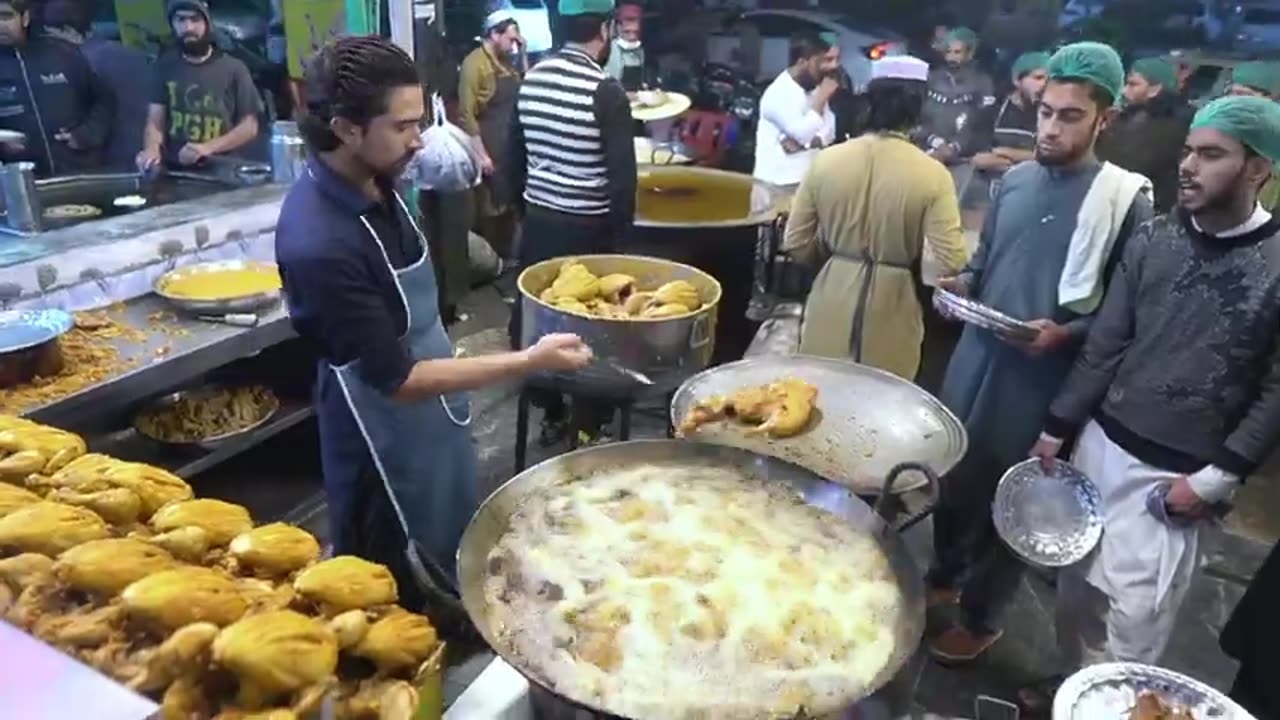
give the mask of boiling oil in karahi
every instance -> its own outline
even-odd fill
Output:
[[[637,221],[679,224],[694,224],[739,221],[751,215],[754,183],[750,176],[728,173],[716,173],[678,168],[665,168],[660,171],[639,170],[636,214]]]

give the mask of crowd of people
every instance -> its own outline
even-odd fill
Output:
[[[0,99],[0,128],[22,134],[0,144],[0,162],[32,162],[38,177],[136,169],[148,171],[161,166],[189,168],[203,164],[209,157],[237,154],[257,138],[262,103],[246,64],[214,47],[211,15],[204,0],[171,0],[165,8],[175,42],[153,62],[142,52],[94,35],[91,25],[93,10],[88,0],[48,0],[37,4],[26,0],[0,1]]]

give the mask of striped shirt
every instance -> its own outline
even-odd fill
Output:
[[[634,213],[635,172],[629,101],[619,85],[605,73],[600,64],[579,49],[565,48],[528,71],[519,93],[513,142],[513,164],[522,163],[523,176],[515,188],[527,203],[568,214],[594,216],[625,213],[628,226]],[[621,167],[620,146],[624,144],[631,167]]]

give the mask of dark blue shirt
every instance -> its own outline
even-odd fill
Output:
[[[308,160],[308,172],[296,181],[283,203],[275,237],[276,253],[294,329],[329,363],[335,366],[361,360],[360,375],[367,383],[391,395],[407,378],[414,362],[398,340],[407,330],[407,318],[400,293],[389,265],[399,270],[422,258],[422,246],[386,182],[379,182],[384,202],[375,201],[335,173],[317,157]],[[360,218],[368,222],[380,239],[376,242]]]

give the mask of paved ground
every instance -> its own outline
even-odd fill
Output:
[[[1266,542],[1280,535],[1280,482],[1256,482],[1248,491],[1248,499],[1230,520],[1220,548],[1211,554],[1195,583],[1165,663],[1222,689],[1229,686],[1234,666],[1217,648],[1216,635],[1265,553]],[[921,659],[904,680],[914,687],[915,710],[947,716],[973,717],[973,699],[981,693],[1012,700],[1018,686],[1054,670],[1052,577],[1029,572],[1007,616],[1005,637],[981,663],[963,670],[947,669]],[[258,478],[259,492],[270,493],[270,487],[318,487],[312,427],[303,427],[237,462],[197,480],[199,492],[215,495],[234,478],[236,487],[245,486],[244,477]],[[482,483],[490,490],[512,475],[517,386],[508,384],[474,394],[475,421],[472,426],[481,458]],[[474,292],[462,310],[468,318],[452,329],[461,347],[470,355],[506,349],[505,325],[507,308],[496,291],[488,288]],[[632,437],[659,437],[665,432],[665,409],[659,401],[637,409]],[[463,671],[451,673],[447,695],[455,696],[483,665],[484,658],[474,658]],[[910,533],[908,541],[925,562],[931,529],[926,523]],[[530,439],[530,464],[553,454]],[[323,511],[307,518],[310,529],[325,534]]]

